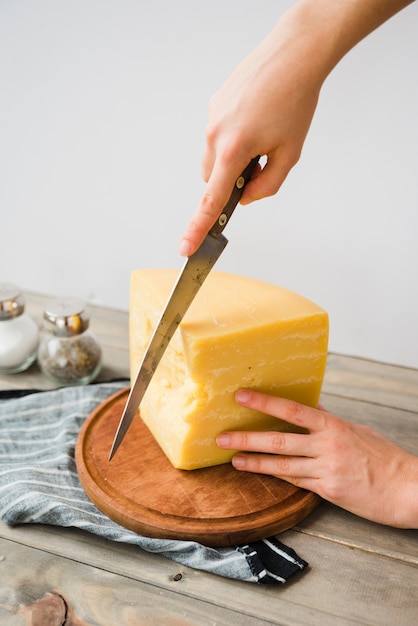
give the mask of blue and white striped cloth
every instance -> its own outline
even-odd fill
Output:
[[[95,507],[86,495],[78,478],[74,457],[75,444],[82,424],[98,404],[117,391],[127,386],[128,380],[108,383],[93,384],[83,387],[71,387],[45,392],[0,392],[0,518],[8,525],[40,523],[66,527],[75,527],[111,540],[136,545],[149,552],[159,553],[183,565],[230,578],[257,583],[284,583],[289,577],[305,568],[308,564],[292,550],[273,537],[266,540],[232,548],[209,548],[195,542],[155,539],[141,536],[124,528],[111,520]]]

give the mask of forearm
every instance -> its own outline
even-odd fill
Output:
[[[284,14],[268,38],[269,44],[274,46],[274,41],[283,42],[283,34],[287,33],[287,44],[295,41],[301,63],[305,60],[307,65],[313,73],[314,78],[321,84],[326,77],[338,63],[346,53],[368,35],[408,5],[412,4],[413,0],[300,0]]]

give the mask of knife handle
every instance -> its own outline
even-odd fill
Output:
[[[209,234],[215,237],[219,236],[222,232],[227,224],[243,193],[245,186],[250,179],[256,168],[260,158],[260,156],[253,158],[237,179],[230,197],[228,201],[220,215],[213,225],[209,232]]]

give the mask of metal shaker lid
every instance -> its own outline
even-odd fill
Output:
[[[44,310],[44,326],[54,334],[58,336],[67,337],[78,335],[85,331],[89,327],[90,315],[88,309],[83,301],[73,298],[58,298],[47,303]]]
[[[16,285],[7,283],[8,284],[0,284],[0,320],[10,319],[17,317],[23,313],[25,303],[23,295],[20,289]]]

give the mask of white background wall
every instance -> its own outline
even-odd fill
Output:
[[[51,294],[79,296],[96,303],[128,309],[130,270],[148,267],[182,267],[177,249],[181,234],[203,191],[200,169],[208,100],[238,62],[260,42],[291,2],[275,0],[212,0],[206,3],[192,0],[0,0],[0,282],[15,282],[24,289]],[[230,242],[216,268],[281,284],[312,299],[330,312],[331,327],[330,350],[418,367],[418,115],[418,5],[413,4],[350,52],[326,82],[302,158],[276,197],[237,210],[226,232]]]

